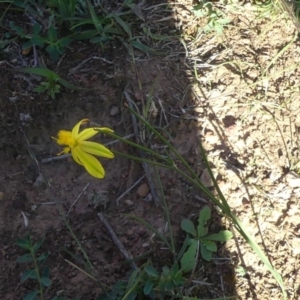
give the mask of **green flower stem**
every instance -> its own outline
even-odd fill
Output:
[[[161,166],[177,172],[192,183],[194,183],[200,190],[204,192],[213,203],[222,210],[222,212],[233,224],[236,229],[251,247],[265,265],[266,267],[274,277],[281,288],[284,299],[287,299],[284,284],[281,276],[272,266],[269,260],[255,240],[247,231],[245,227],[231,210],[229,205],[219,187],[216,180],[213,175],[203,148],[201,144],[200,145],[202,155],[211,178],[218,195],[219,199],[216,198],[209,189],[205,187],[197,175],[178,151],[174,148],[170,142],[166,139],[152,126],[141,116],[132,109],[128,107],[131,113],[140,121],[166,145],[175,156],[183,165],[190,174],[191,175],[186,174],[183,170],[178,168],[175,164],[168,159],[164,158],[160,155],[152,150],[125,139],[121,138],[114,134],[109,134],[111,135],[119,140],[153,155],[153,156],[163,160],[168,163],[165,167],[163,164]],[[143,161],[143,159],[131,158],[136,160]]]
[[[33,259],[35,271],[37,275],[37,280],[39,284],[39,290],[41,299],[44,300],[43,289],[43,285],[41,281],[41,278],[38,265],[35,254],[34,249],[34,247],[32,243],[31,237],[29,235],[30,241],[30,253]]]
[[[136,148],[154,156],[155,157],[166,162],[166,163],[170,164],[170,160],[169,160],[158,153],[156,152],[151,149],[147,148],[129,140],[122,137],[114,133],[110,132],[106,132],[104,133],[118,140],[126,143],[130,145],[135,147]],[[102,131],[100,131],[95,128],[95,130],[100,132]]]
[[[171,250],[174,257],[174,261],[176,260],[176,256],[174,240],[172,230],[171,221],[169,212],[167,204],[164,193],[163,187],[156,167],[154,167],[156,175],[158,179],[159,185],[160,191],[161,189],[161,194],[163,202],[163,206],[167,220],[167,221],[169,232],[171,243]]]
[[[159,163],[159,162],[147,159],[139,158],[141,157],[134,156],[120,152],[113,150],[112,151],[113,153],[120,156],[130,159],[140,162],[143,162],[151,164],[156,166],[173,170],[173,166],[171,165],[166,165],[162,163]]]

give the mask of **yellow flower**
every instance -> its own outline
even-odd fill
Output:
[[[87,140],[95,135],[99,132],[112,132],[114,131],[106,127],[98,128],[89,128],[85,129],[80,132],[79,131],[81,125],[89,122],[89,119],[83,119],[75,125],[72,131],[60,130],[58,133],[58,137],[54,138],[59,145],[64,145],[66,146],[61,153],[67,153],[71,152],[73,158],[78,164],[83,165],[88,173],[93,176],[97,178],[104,178],[105,172],[103,167],[97,158],[92,155],[95,155],[107,158],[114,158],[114,154],[107,148],[99,143],[88,141]]]

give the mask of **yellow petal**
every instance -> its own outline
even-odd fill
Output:
[[[95,130],[102,133],[113,132],[115,131],[107,127],[97,127],[93,129]]]
[[[77,141],[79,142],[84,141],[92,137],[98,133],[100,132],[102,133],[113,132],[113,130],[109,128],[105,127],[100,127],[102,128],[89,128],[82,131],[77,137]]]
[[[98,131],[95,131],[94,128],[86,128],[88,129],[84,129],[82,132],[81,131],[77,137],[77,141],[80,143],[82,141],[84,141],[92,137],[97,134],[98,134]]]
[[[77,152],[75,149],[77,149],[77,147],[74,147],[71,151],[72,156],[76,163],[80,165],[82,165],[82,164],[78,157]]]
[[[82,151],[79,147],[75,147],[72,151],[72,153],[74,153],[73,157],[75,156],[81,163],[85,168],[88,173],[94,177],[99,178],[104,178],[105,174],[104,168],[102,166],[98,160],[93,156],[89,154]]]
[[[78,146],[81,150],[90,154],[91,154],[107,158],[114,158],[114,154],[107,148],[105,146],[95,142],[86,141],[82,141]]]
[[[82,120],[75,125],[72,130],[72,135],[73,139],[77,139],[78,138],[79,130],[81,125],[86,123],[89,122],[89,119],[84,119]]]

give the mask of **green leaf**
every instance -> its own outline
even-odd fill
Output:
[[[123,29],[127,34],[130,40],[132,39],[132,33],[130,28],[127,23],[122,20],[116,13],[113,13],[108,16],[109,17],[113,17],[116,21]]]
[[[137,293],[134,291],[133,291],[127,296],[127,300],[133,300],[137,297]]]
[[[235,269],[235,273],[238,274],[236,275],[242,277],[246,275],[247,273],[246,267],[245,269],[244,267],[240,265],[241,266],[237,266]]]
[[[228,230],[223,230],[225,231],[220,231],[219,233],[206,236],[205,235],[205,239],[213,241],[224,242],[230,240],[233,236],[232,232]]]
[[[16,32],[21,38],[24,38],[25,36],[25,34],[21,27],[15,25],[14,22],[10,21],[9,24],[10,28]]]
[[[32,246],[31,245],[31,240],[29,235],[26,235],[28,236],[24,239],[17,239],[17,241],[16,242],[18,246],[26,250],[31,250]]]
[[[189,245],[190,236],[187,234],[184,242],[179,252],[178,252],[176,261],[178,261],[183,255]]]
[[[116,28],[114,23],[110,23],[105,26],[103,32],[104,30],[104,32],[106,36],[109,32],[110,39],[112,39],[111,34],[114,35],[122,35],[122,31],[121,31],[117,28]]]
[[[22,275],[21,278],[21,282],[23,282],[29,278],[33,279],[37,279],[38,278],[38,274],[37,274],[36,270],[32,269],[28,270],[25,270]]]
[[[91,15],[93,24],[97,30],[97,31],[101,33],[103,31],[103,27],[101,21],[103,22],[104,21],[102,17],[98,18],[98,16],[97,16],[93,7],[90,3],[91,2],[87,1],[87,4],[90,15]]]
[[[46,47],[46,51],[48,52],[50,56],[52,61],[57,61],[59,59],[60,53],[58,48],[57,45],[53,44],[51,44]]]
[[[48,96],[49,94],[54,101],[55,98],[55,93],[51,88],[48,92]]]
[[[37,290],[34,291],[24,297],[23,300],[32,300],[36,299],[36,296],[41,292]]]
[[[62,38],[58,41],[59,43],[62,47],[66,47],[71,43],[72,39],[69,37],[65,37],[63,38]]]
[[[109,40],[109,38],[107,37],[97,36],[92,38],[88,41],[91,43],[95,44],[104,42]]]
[[[147,280],[143,289],[143,291],[144,295],[148,295],[150,294],[154,284],[152,281],[148,280]]]
[[[208,250],[212,252],[216,252],[217,250],[217,246],[216,246],[215,242],[210,241],[206,240],[202,240],[201,242],[206,248]]]
[[[177,285],[175,286],[179,287],[184,285],[186,281],[185,280],[182,276],[182,272],[180,270],[180,273],[179,271],[173,279],[174,285]]]
[[[58,81],[56,80],[60,79],[60,76],[54,72],[46,68],[20,68],[15,70],[19,71],[24,72],[41,76],[46,78],[49,80]]]
[[[174,263],[171,269],[171,271],[175,274],[179,273],[177,272],[182,273],[180,272],[179,271],[179,267],[178,263]]]
[[[201,244],[201,255],[203,259],[207,261],[211,261],[212,257],[212,252],[208,250],[207,249],[205,245],[203,244]]]
[[[172,280],[168,280],[167,282],[166,280],[165,287],[165,291],[172,292],[174,289],[174,284]]]
[[[81,33],[79,33],[75,35],[74,34],[74,39],[79,40],[91,39],[93,37],[98,34],[97,30],[88,30],[84,31]]]
[[[162,270],[162,277],[169,277],[170,273],[170,270],[168,266],[164,266]]]
[[[44,42],[45,40],[41,37],[33,37],[30,41],[31,43],[37,46],[42,47],[44,46]],[[24,46],[26,43],[22,46],[24,47]]]
[[[34,36],[38,36],[42,28],[39,24],[39,23],[36,22],[33,26],[33,34]]]
[[[134,271],[133,271],[129,279],[126,289],[126,291],[128,291],[135,285],[136,281],[140,275],[140,270],[138,269]]]
[[[33,252],[36,253],[39,249],[44,241],[44,236],[43,238],[38,241],[38,242],[34,244],[33,248]]]
[[[49,278],[50,274],[50,269],[47,267],[45,267],[42,272],[41,276],[47,278]]]
[[[79,87],[72,84],[62,78],[59,78],[58,82],[63,86],[71,90],[89,90],[91,89],[83,88]]]
[[[57,34],[56,29],[52,26],[50,26],[48,30],[48,35],[47,33],[48,41],[52,43],[57,42]]]
[[[31,48],[33,44],[32,40],[30,40],[26,42],[22,45],[22,49],[27,49]]]
[[[192,221],[188,219],[183,219],[181,223],[181,229],[190,234],[194,237],[196,237],[197,233],[194,225]]]
[[[130,41],[130,44],[135,48],[145,53],[147,53],[155,55],[163,55],[164,53],[165,52],[160,52],[153,49],[145,45],[139,41],[137,40],[133,40],[135,41]]]
[[[49,255],[48,251],[44,253],[37,257],[36,260],[41,262],[46,260],[48,257],[48,253]]]
[[[154,267],[148,265],[148,267],[147,265],[144,269],[149,276],[157,278],[159,277],[159,273],[158,272]]]
[[[45,277],[43,277],[40,279],[42,284],[46,287],[47,287],[51,286],[52,282],[49,278]]]
[[[181,265],[181,268],[183,272],[187,272],[192,271],[196,264],[196,259],[197,251],[199,243],[197,240],[193,239],[191,239],[191,244],[186,252],[185,252],[180,261]]]
[[[206,225],[208,220],[210,219],[211,215],[211,209],[207,206],[200,211],[200,212],[198,220],[198,224],[197,229],[198,233],[198,237],[202,237],[206,235],[207,233],[207,228],[205,228]]]
[[[42,85],[40,85],[32,90],[34,91],[32,92],[43,93],[47,90],[47,89],[48,88]]]
[[[19,256],[16,260],[16,262],[23,263],[27,262],[31,262],[34,261],[33,256],[32,258],[31,254],[25,254],[21,256]]]

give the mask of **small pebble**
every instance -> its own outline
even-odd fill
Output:
[[[128,199],[124,201],[127,206],[132,206],[133,205],[133,201],[132,201]]]
[[[137,195],[141,197],[145,197],[149,192],[150,189],[149,188],[148,184],[144,183],[141,185],[140,185],[137,191]]]
[[[203,170],[201,175],[200,178],[201,181],[205,187],[213,187],[214,185],[209,173],[208,169],[207,168]],[[214,177],[216,178],[218,174],[215,170],[212,170]]]
[[[119,114],[119,107],[114,105],[114,106],[111,107],[110,112],[111,117],[112,116],[117,116],[115,115]]]

